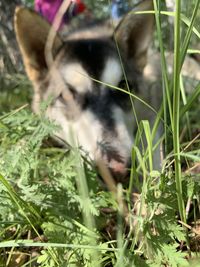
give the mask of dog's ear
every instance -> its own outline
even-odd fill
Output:
[[[51,26],[48,22],[35,12],[24,7],[17,7],[15,11],[14,25],[17,39],[19,47],[21,51],[26,71],[30,80],[33,82],[37,82],[42,79],[45,75],[47,71],[47,66],[45,58],[45,46],[49,31]],[[54,42],[52,53],[54,57],[59,48],[62,44],[61,38],[57,35]]]
[[[154,25],[154,17],[153,13],[145,13],[136,14],[136,12],[141,11],[146,11],[153,10],[153,4],[152,0],[145,0],[123,18],[117,27],[114,33],[118,45],[121,50],[120,50],[126,58],[126,60],[132,60],[138,69],[142,71],[146,64],[147,56],[147,52],[150,42],[152,38]]]

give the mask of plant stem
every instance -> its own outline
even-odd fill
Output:
[[[173,141],[174,150],[175,166],[175,173],[176,187],[177,197],[180,215],[183,222],[186,222],[185,210],[183,198],[182,193],[182,181],[181,172],[180,151],[179,129],[179,120],[180,98],[180,58],[181,60],[180,53],[180,38],[181,4],[181,0],[176,0],[175,24],[174,31],[174,66],[173,87]]]

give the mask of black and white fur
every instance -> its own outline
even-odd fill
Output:
[[[15,29],[18,42],[23,58],[28,77],[33,82],[34,92],[33,108],[37,113],[39,109],[39,103],[46,100],[50,97],[53,99],[47,110],[47,116],[58,123],[63,128],[56,134],[62,139],[70,143],[72,132],[79,144],[95,162],[100,158],[109,168],[115,177],[122,177],[126,175],[130,162],[135,120],[129,95],[113,88],[118,87],[126,90],[130,89],[132,93],[142,96],[149,95],[148,89],[143,80],[143,70],[146,64],[147,51],[151,40],[154,21],[153,14],[135,14],[134,11],[142,10],[153,10],[152,0],[146,0],[131,13],[125,16],[111,34],[111,28],[104,29],[100,26],[75,32],[68,35],[64,41],[57,35],[54,42],[53,50],[54,60],[52,66],[47,66],[44,50],[50,26],[45,20],[33,11],[22,7],[16,10],[15,19]],[[148,118],[150,113],[145,107],[134,101],[137,114],[140,118]]]

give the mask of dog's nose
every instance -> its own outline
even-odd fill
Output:
[[[121,181],[128,176],[129,172],[130,172],[131,164],[131,160],[129,160],[126,162],[120,162],[115,160],[111,160],[109,163],[109,168],[111,172],[111,173],[113,176],[117,181]]]

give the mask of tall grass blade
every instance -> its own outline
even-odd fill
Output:
[[[191,37],[193,30],[193,28],[196,16],[197,16],[197,13],[199,8],[200,0],[197,0],[195,4],[195,6],[193,10],[192,18],[191,18],[189,26],[184,39],[183,45],[181,49],[181,55],[180,64],[180,68],[182,67],[185,57],[187,53],[187,51]]]
[[[183,222],[186,222],[186,219],[185,210],[182,192],[182,180],[181,173],[180,150],[179,127],[179,121],[180,115],[179,117],[180,103],[180,70],[181,56],[180,49],[181,41],[180,43],[181,17],[181,0],[176,0],[175,24],[174,29],[174,62],[173,85],[173,121],[172,125],[173,133],[173,145],[174,149],[175,167],[175,176],[177,195],[179,210],[180,215]]]
[[[155,0],[153,0],[155,12],[156,28],[158,36],[159,45],[161,57],[161,66],[163,81],[164,90],[163,92],[164,110],[166,110],[166,104],[168,104],[168,108],[170,116],[170,120],[172,123],[172,109],[170,95],[170,90],[168,74],[166,59],[165,60],[164,46],[162,38],[161,22],[160,19],[161,10],[158,9],[157,1]]]
[[[194,103],[198,98],[200,95],[200,82],[195,89],[189,96],[187,100],[187,103],[181,108],[180,113],[180,117],[182,117],[189,109],[190,111],[190,109]]]

